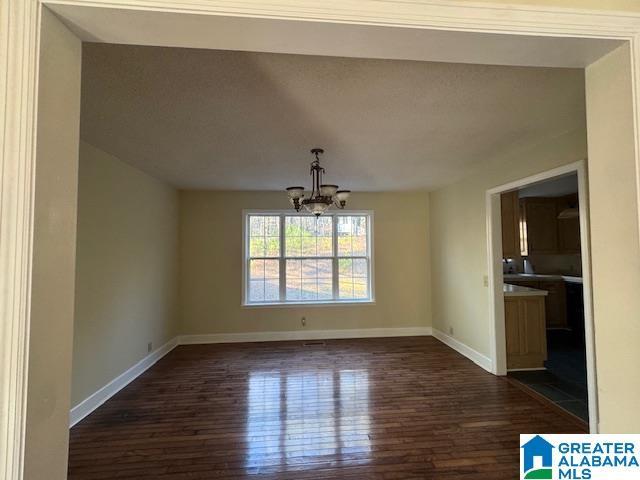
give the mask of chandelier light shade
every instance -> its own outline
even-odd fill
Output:
[[[310,173],[312,177],[312,184],[311,193],[309,197],[305,199],[304,188],[300,186],[294,186],[286,189],[291,203],[298,212],[304,207],[309,212],[317,216],[321,215],[333,205],[340,209],[344,209],[347,201],[350,195],[350,190],[338,190],[338,185],[328,184],[323,184],[322,180],[325,170],[320,165],[320,157],[325,151],[320,148],[315,148],[310,151],[316,158],[311,162]]]
[[[298,186],[293,186],[295,187],[291,187],[287,188],[288,195],[291,200],[298,200],[304,197],[304,187]]]

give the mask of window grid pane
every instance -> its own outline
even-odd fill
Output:
[[[334,300],[366,300],[370,298],[368,215],[328,215],[317,217],[306,215],[257,215],[248,215],[247,250],[248,263],[247,280],[247,301],[256,303],[329,301]],[[281,240],[281,231],[285,237]],[[284,247],[281,253],[281,241]],[[282,283],[282,299],[280,292]]]
[[[368,256],[367,235],[367,216],[345,216],[341,215],[337,217],[338,243],[338,257]]]
[[[279,268],[279,260],[263,259],[253,259],[249,261],[249,301],[254,302],[273,302],[279,300],[279,285],[280,281]]]
[[[285,218],[285,244],[286,246],[285,257],[331,257],[333,254],[332,237],[333,233],[333,222],[330,216],[319,217],[305,216],[291,216],[287,215]]]
[[[333,297],[332,287],[333,277],[333,268],[331,259],[286,259],[286,291],[285,300],[290,301],[331,300]]]
[[[338,260],[339,268],[339,284],[338,293],[339,299],[365,299],[369,298],[369,282],[368,275],[369,267],[367,258],[341,258]]]
[[[276,258],[280,256],[280,216],[252,215],[249,218],[249,258]]]

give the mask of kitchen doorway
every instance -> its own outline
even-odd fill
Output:
[[[589,426],[592,433],[597,429],[597,409],[589,253],[587,188],[584,161],[572,164],[492,189],[487,192],[487,208],[491,303],[495,320],[492,350],[495,374],[502,375],[522,389]]]

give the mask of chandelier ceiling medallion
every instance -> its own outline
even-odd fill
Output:
[[[310,151],[316,158],[311,162],[310,173],[312,177],[312,187],[310,197],[305,199],[304,188],[300,186],[290,187],[286,189],[291,202],[297,212],[303,207],[309,212],[317,216],[321,215],[333,205],[340,209],[344,209],[347,200],[351,192],[350,190],[338,190],[338,185],[328,184],[323,184],[322,180],[325,170],[320,165],[320,157],[325,151],[320,148],[315,148]]]

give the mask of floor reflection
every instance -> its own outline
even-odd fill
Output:
[[[339,372],[340,382],[340,423],[339,427],[340,433],[340,446],[342,454],[367,453],[371,451],[370,432],[369,395],[369,379],[367,370],[343,370]]]
[[[370,450],[369,379],[367,370],[315,370],[282,374],[278,371],[258,372],[250,373],[249,381],[247,430],[246,435],[247,447],[246,468],[251,473],[259,473],[279,469],[295,470],[315,468],[338,463],[343,464],[368,462]]]
[[[247,468],[254,469],[266,465],[279,465],[281,458],[281,437],[280,433],[281,427],[281,381],[279,372],[260,372],[262,373],[251,374],[249,380],[249,390],[247,428],[247,442],[249,446],[247,456]]]

